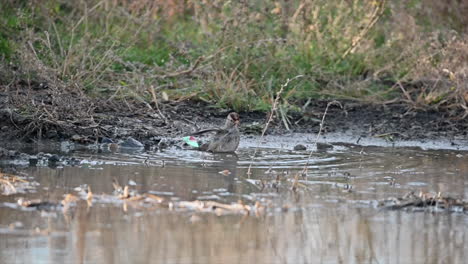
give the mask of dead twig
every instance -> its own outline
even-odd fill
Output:
[[[203,55],[202,57],[201,55],[195,62],[192,66],[192,67],[186,70],[170,73],[169,73],[162,75],[157,75],[154,77],[164,79],[166,78],[175,77],[182,75],[188,75],[190,74],[197,69],[197,68],[204,59]]]
[[[267,121],[263,129],[257,145],[256,146],[253,153],[251,161],[248,168],[247,175],[251,175],[251,168],[253,160],[256,154],[261,141],[263,138],[269,126],[269,125],[273,119],[274,112],[276,112],[278,103],[282,93],[287,86],[288,86],[290,82],[298,78],[300,78],[304,76],[305,75],[298,75],[290,79],[288,78],[285,83],[281,85],[281,87],[277,93],[274,101]]]
[[[167,125],[168,122],[168,120],[165,116],[161,111],[159,107],[159,105],[156,94],[155,90],[153,85],[151,85],[149,89],[150,92],[152,96],[152,100],[154,103],[157,111],[160,116],[164,121]]]
[[[319,131],[316,136],[315,140],[313,143],[316,147],[317,145],[317,143],[321,135],[323,128],[325,120],[328,110],[331,105],[337,105],[341,108],[343,108],[343,107],[340,102],[339,102],[335,100],[330,102],[327,105],[321,120],[319,127]],[[312,154],[314,153],[314,149],[312,149],[309,154],[307,161],[302,171],[301,170],[301,175],[306,175],[308,170],[308,168]]]
[[[13,194],[17,192],[17,191],[14,185],[9,181],[5,179],[0,179],[0,183],[2,183],[7,186],[8,189],[9,187],[9,191],[7,191],[4,193]]]

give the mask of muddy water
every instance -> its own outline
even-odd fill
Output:
[[[440,192],[446,195],[466,199],[468,192],[468,152],[452,150],[422,150],[418,148],[365,147],[349,145],[336,145],[331,149],[318,151],[311,156],[309,169],[306,177],[299,177],[295,192],[291,190],[295,175],[307,163],[308,153],[288,150],[293,147],[285,142],[261,145],[253,159],[252,154],[257,141],[246,140],[236,157],[231,155],[215,155],[172,148],[162,152],[135,151],[99,152],[91,150],[72,150],[67,153],[84,160],[78,165],[58,167],[23,167],[18,170],[38,183],[37,188],[26,193],[0,197],[0,263],[338,263],[465,263],[468,252],[468,214],[424,211],[386,211],[376,207],[376,200],[393,196],[401,196],[409,191]],[[267,208],[263,213],[247,215],[236,213],[221,215],[193,210],[173,210],[163,207],[147,207],[111,200],[94,201],[91,207],[82,202],[65,212],[61,210],[44,211],[26,210],[16,205],[17,197],[38,198],[59,202],[65,193],[75,193],[85,184],[91,186],[94,194],[113,194],[112,178],[140,193],[150,193],[161,196],[175,203],[179,201],[205,200],[232,203],[242,200],[244,204],[253,205],[258,201]],[[252,175],[246,172],[252,163]],[[229,173],[219,174],[227,169]]]

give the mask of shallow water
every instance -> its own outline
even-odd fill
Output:
[[[59,167],[23,167],[18,170],[38,183],[37,188],[26,193],[0,197],[0,263],[337,263],[464,263],[468,253],[467,214],[429,211],[390,211],[377,208],[377,200],[394,196],[401,196],[410,191],[440,193],[465,200],[468,193],[468,152],[453,150],[424,150],[420,148],[364,147],[346,144],[334,145],[333,149],[312,153],[307,174],[294,184],[294,175],[301,171],[307,162],[309,153],[291,150],[297,137],[272,142],[270,138],[259,144],[257,139],[245,139],[237,156],[211,154],[172,148],[163,152],[137,151],[98,152],[94,150],[78,149],[70,150],[67,154],[84,160],[79,165]],[[113,199],[94,201],[91,207],[80,203],[67,211],[57,210],[46,212],[23,209],[15,204],[19,197],[46,199],[52,201],[60,201],[66,193],[75,193],[82,184],[90,185],[95,196],[103,193],[112,195],[112,181],[114,177],[123,185],[129,184],[131,190],[159,195],[175,203],[179,201],[207,200],[230,204],[242,200],[245,205],[253,205],[258,202],[267,208],[263,213],[249,215],[234,213],[219,216],[215,213],[142,206]],[[256,157],[252,158],[254,148],[259,145]],[[252,164],[252,174],[246,174]]]

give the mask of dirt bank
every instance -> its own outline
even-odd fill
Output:
[[[132,137],[148,145],[157,144],[164,138],[174,138],[199,129],[222,124],[225,117],[231,110],[216,108],[203,102],[190,101],[146,103],[142,100],[132,99],[117,99],[110,96],[104,99],[100,97],[94,98],[72,90],[59,91],[39,83],[12,89],[11,87],[0,90],[0,136],[4,139],[18,139],[26,142],[39,139],[58,140],[68,139],[81,143],[92,143],[106,138],[114,140]],[[466,119],[455,118],[454,113],[410,110],[406,104],[379,105],[352,101],[339,100],[340,105],[335,104],[330,106],[325,121],[323,133],[332,132],[344,132],[362,136],[373,136],[384,137],[390,140],[405,139],[420,140],[441,139],[467,139],[468,123]],[[292,112],[280,117],[275,117],[268,130],[269,134],[279,134],[290,132],[316,133],[319,129],[321,120],[328,101],[324,100],[311,101],[302,112]],[[269,113],[256,112],[240,113],[242,122],[241,128],[244,134],[261,132]],[[290,130],[286,130],[285,122]]]

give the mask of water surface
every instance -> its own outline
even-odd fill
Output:
[[[423,150],[419,148],[365,147],[346,144],[335,145],[332,149],[314,152],[309,160],[309,151],[292,151],[293,140],[259,144],[257,139],[246,139],[237,156],[212,154],[171,148],[163,152],[135,151],[99,152],[95,150],[78,149],[70,150],[67,154],[84,160],[78,165],[53,167],[21,167],[19,171],[38,183],[37,188],[26,193],[0,197],[0,263],[341,263],[465,263],[468,238],[466,230],[468,219],[467,214],[429,211],[390,211],[377,208],[377,200],[394,196],[401,196],[410,191],[438,193],[466,200],[468,192],[468,152],[453,150]],[[222,215],[194,210],[176,210],[165,207],[148,207],[112,200],[98,200],[88,207],[84,201],[65,212],[61,210],[44,211],[26,210],[16,205],[16,200],[20,197],[59,201],[68,193],[75,193],[88,184],[96,195],[113,193],[112,182],[114,178],[134,191],[159,195],[174,203],[182,201],[207,200],[228,204],[242,202],[247,205],[261,204],[266,208],[262,214],[233,213]],[[306,175],[295,178],[307,162],[310,166]],[[256,156],[251,157],[257,145]],[[251,165],[251,174],[246,173]]]

